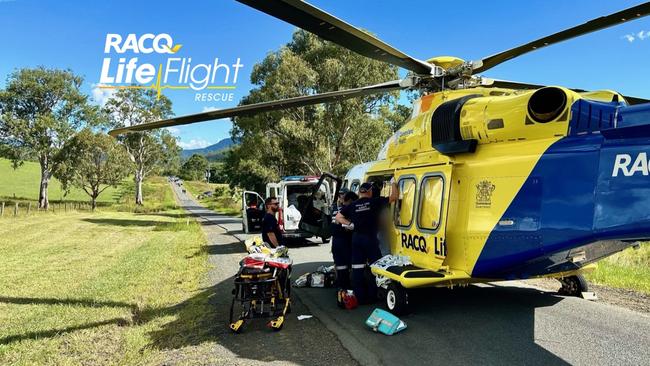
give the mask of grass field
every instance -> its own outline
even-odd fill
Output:
[[[227,194],[220,196],[206,197],[199,200],[204,206],[221,214],[232,216],[241,216],[241,202],[237,198],[233,198],[231,194]],[[218,187],[222,187],[223,190],[229,191],[227,184],[220,184],[208,183],[201,181],[184,181],[183,183],[188,192],[196,198],[201,193],[208,191],[214,192]]]
[[[587,279],[592,282],[613,287],[630,289],[648,294],[650,294],[650,243],[644,243],[637,251],[631,248],[598,262],[598,269],[587,275]]]
[[[164,362],[170,349],[177,349],[191,340],[207,340],[206,327],[202,326],[209,309],[207,292],[199,289],[199,280],[207,270],[204,236],[198,224],[181,217],[180,211],[168,210],[154,214],[139,214],[124,212],[71,213],[56,215],[40,215],[0,220],[0,343],[0,364],[159,364]],[[166,197],[167,193],[158,193],[158,197]]]
[[[135,186],[132,177],[125,178],[118,187],[108,187],[98,198],[98,206],[104,211],[108,210],[127,211],[143,213],[176,208],[173,193],[169,188],[167,178],[156,176],[146,177],[143,187],[144,206],[135,205]],[[11,161],[0,158],[0,202],[6,202],[10,208],[15,196],[15,201],[31,201],[35,203],[38,199],[38,187],[40,180],[40,168],[37,162],[25,162],[23,166],[15,170],[11,167]],[[63,196],[60,182],[53,178],[50,182],[49,189],[49,198],[51,203],[60,202],[90,202],[90,197],[80,189],[73,187],[67,196]],[[26,212],[23,207],[19,212]]]
[[[36,162],[25,162],[22,166],[15,170],[12,168],[11,161],[6,159],[0,158],[0,200],[7,199],[11,199],[35,201],[38,201],[40,178],[40,165]],[[54,178],[50,182],[48,190],[50,201],[89,201],[90,199],[88,195],[80,189],[73,188],[68,195],[64,197],[60,182]],[[120,190],[109,186],[98,198],[98,203],[116,203],[120,198]]]

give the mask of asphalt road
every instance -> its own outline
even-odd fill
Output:
[[[577,298],[565,297],[516,281],[511,281],[449,289],[424,289],[413,294],[414,312],[402,318],[409,326],[404,332],[390,337],[373,333],[365,327],[364,322],[375,306],[363,306],[351,312],[336,308],[334,289],[299,288],[294,290],[294,297],[300,307],[291,314],[292,319],[281,333],[300,335],[299,339],[322,335],[318,345],[322,351],[307,357],[295,357],[284,361],[300,364],[349,364],[347,352],[360,364],[415,365],[433,364],[460,365],[474,364],[489,365],[505,364],[546,365],[566,364],[585,365],[650,365],[650,316],[607,304]],[[183,197],[185,206],[204,223],[205,228],[217,226],[222,233],[212,245],[229,249],[211,251],[211,262],[218,263],[223,255],[241,256],[245,248],[238,240],[245,240],[240,219],[219,215],[201,208],[190,197]],[[294,278],[305,272],[314,271],[320,264],[331,264],[330,245],[307,241],[290,248],[290,255],[294,261]],[[295,316],[301,314],[313,314],[316,318],[297,322]],[[235,337],[247,337],[246,332]],[[324,325],[330,332],[322,331]],[[348,351],[340,350],[340,344]],[[330,339],[333,334],[337,340]]]

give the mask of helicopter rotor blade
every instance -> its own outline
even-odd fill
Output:
[[[582,24],[536,40],[520,46],[492,55],[476,62],[477,66],[473,69],[473,73],[480,73],[492,68],[504,62],[532,51],[557,43],[586,34],[620,24],[646,16],[650,14],[650,1],[636,6],[605,16],[594,19]]]
[[[495,87],[511,89],[521,89],[526,90],[531,89],[538,89],[546,87],[548,85],[543,85],[527,83],[520,82],[507,80],[495,79],[490,78],[487,86]],[[572,90],[579,93],[583,92],[587,92],[587,90],[570,88]]]
[[[404,68],[419,74],[428,75],[432,73],[434,67],[427,62],[411,57],[388,44],[356,27],[321,10],[310,4],[300,0],[236,0],[242,3],[277,18],[317,35],[322,38],[337,44],[366,57],[385,62]]]
[[[488,79],[487,86],[494,87],[512,89],[525,89],[523,90],[532,89],[539,89],[547,86],[544,85],[532,84],[506,80],[494,79],[489,79],[485,78]],[[627,96],[623,95],[628,105],[634,105],[639,104],[650,103],[650,100],[642,98]],[[588,90],[573,88],[570,90],[580,93],[588,92]]]
[[[409,78],[402,80],[396,80],[370,86],[324,93],[258,103],[240,106],[226,109],[210,111],[191,115],[187,115],[153,122],[115,129],[110,131],[108,135],[115,136],[130,132],[144,131],[166,127],[190,124],[199,122],[259,113],[330,102],[339,101],[351,98],[373,94],[382,93],[408,88],[413,86]]]

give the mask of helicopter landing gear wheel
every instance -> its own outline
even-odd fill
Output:
[[[408,313],[410,309],[409,308],[408,294],[405,288],[400,285],[399,283],[391,282],[385,291],[381,291],[385,293],[385,303],[388,310],[392,313],[396,315],[403,315]]]
[[[583,275],[575,275],[558,279],[562,286],[559,290],[558,293],[562,295],[580,297],[582,293],[588,291],[588,284],[586,280]]]

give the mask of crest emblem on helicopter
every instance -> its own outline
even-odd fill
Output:
[[[491,207],[491,200],[492,194],[495,189],[495,185],[491,182],[487,180],[483,180],[476,185],[477,190],[476,197],[476,208],[487,208]]]

